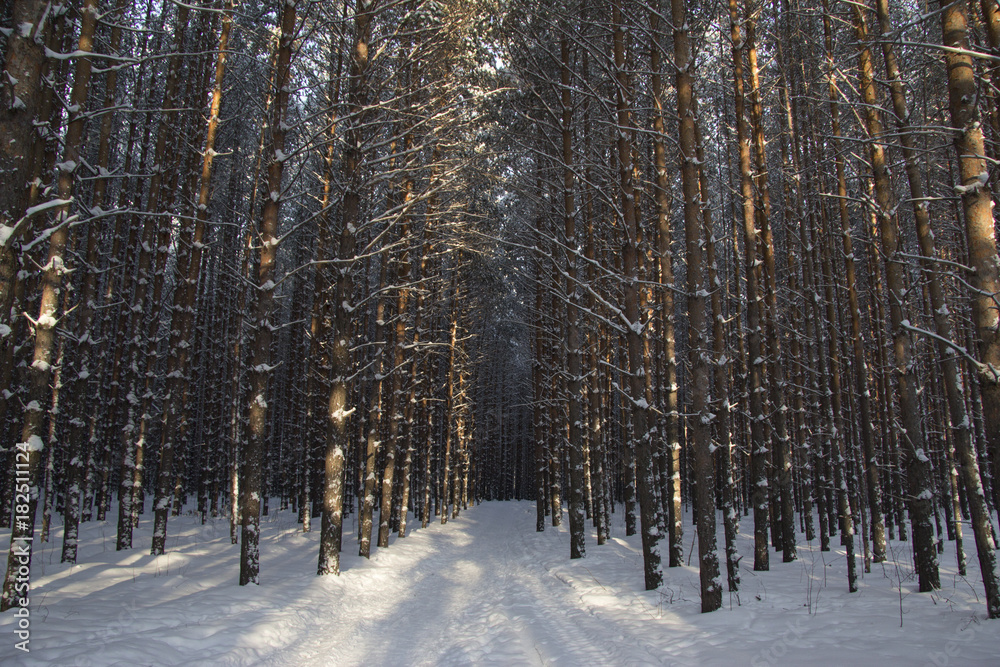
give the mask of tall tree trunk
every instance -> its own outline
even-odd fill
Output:
[[[71,430],[69,437],[69,465],[64,513],[64,532],[61,562],[76,563],[79,531],[80,507],[87,468],[86,462],[97,443],[96,437],[91,437],[93,426],[86,413],[94,407],[88,403],[94,392],[87,390],[92,387],[91,356],[95,336],[94,325],[95,303],[97,291],[100,227],[92,222],[88,234],[86,257],[87,271],[80,297],[76,324],[77,356],[76,378],[72,382],[81,394],[72,404]],[[107,173],[113,115],[110,111],[115,99],[118,71],[112,68],[105,81],[105,111],[101,123],[98,147],[98,169],[100,174]],[[105,201],[108,178],[100,177],[95,184],[91,201],[91,210],[99,212]],[[109,47],[110,55],[117,55],[121,40],[122,28],[117,22],[112,29]],[[121,20],[126,6],[126,0],[118,0],[115,13]],[[88,4],[84,9],[93,13],[95,5]]]
[[[378,464],[380,457],[383,464],[379,512],[379,528],[376,539],[379,547],[388,547],[388,523],[391,501],[392,478],[395,465],[396,443],[390,440],[386,443],[382,439],[385,430],[383,426],[383,405],[385,398],[386,359],[388,342],[385,323],[387,302],[385,298],[380,296],[376,301],[374,346],[376,358],[373,367],[373,387],[369,405],[368,420],[368,455],[374,463],[372,482],[372,494],[373,508],[375,499],[374,491],[378,483]],[[382,255],[380,264],[378,292],[380,295],[387,289],[389,255],[386,251]],[[383,543],[383,522],[385,539]]]
[[[867,48],[862,48],[859,58],[860,92],[864,104],[863,115],[869,137],[868,148],[875,190],[875,209],[885,261],[895,371],[901,423],[900,442],[905,444],[904,459],[908,483],[910,511],[920,591],[925,592],[941,587],[931,519],[933,490],[931,463],[925,444],[922,422],[922,412],[917,394],[915,371],[912,357],[910,332],[904,328],[907,290],[904,261],[899,255],[901,251],[897,221],[892,204],[892,191],[883,142],[883,131],[874,84],[873,65]]]
[[[141,501],[141,489],[143,474],[144,440],[136,437],[138,428],[135,422],[140,400],[139,377],[140,350],[142,342],[140,315],[144,308],[150,282],[153,251],[158,244],[155,236],[158,225],[169,231],[169,225],[159,222],[159,216],[154,215],[163,185],[164,166],[168,137],[174,129],[173,122],[178,105],[178,88],[184,59],[180,56],[188,23],[189,7],[179,5],[175,21],[175,39],[165,86],[162,116],[158,130],[147,197],[147,207],[150,213],[142,223],[141,248],[136,271],[138,277],[133,293],[131,310],[134,315],[131,323],[132,337],[128,342],[127,359],[122,359],[123,379],[127,393],[125,397],[127,417],[120,435],[124,453],[120,474],[117,549],[131,549],[133,524],[139,515],[135,504]],[[133,230],[139,226],[139,216],[133,216]],[[157,544],[157,536],[154,532],[153,543]],[[158,299],[153,308],[160,307]],[[123,311],[122,320],[128,315]]]
[[[583,379],[577,305],[581,297],[581,291],[577,283],[577,270],[576,215],[574,193],[575,181],[572,140],[573,130],[573,112],[571,86],[569,38],[564,35],[560,41],[561,63],[562,144],[564,225],[564,244],[567,302],[566,307],[566,337],[568,378],[567,382],[569,409],[569,514],[571,559],[585,557],[584,531],[583,462],[584,436],[581,400]]]
[[[453,495],[453,480],[455,461],[456,440],[455,436],[456,428],[456,382],[458,346],[459,286],[456,272],[452,274],[450,306],[448,354],[445,389],[444,418],[443,428],[444,432],[444,442],[440,484],[441,500],[440,516],[442,524],[446,524],[451,513],[450,506]]]
[[[356,231],[360,223],[360,209],[363,153],[361,149],[362,138],[363,110],[367,102],[367,79],[372,21],[376,3],[365,0],[357,0],[355,7],[355,40],[352,51],[350,88],[348,95],[350,116],[347,121],[347,148],[341,162],[346,186],[342,208],[341,258],[349,259],[346,254],[348,250],[353,257]],[[331,389],[330,414],[333,426],[332,436],[327,445],[326,468],[327,479],[324,500],[326,506],[328,495],[332,501],[342,465],[340,461],[346,444],[348,412],[345,405],[349,394],[346,382],[346,375],[350,341],[347,315],[348,297],[353,292],[347,267],[340,267],[341,275],[338,281],[338,297],[343,283],[343,298],[336,303],[337,311],[334,335],[334,377]],[[374,453],[370,436],[365,454],[361,523],[360,555],[367,557],[370,549],[374,477]],[[343,531],[335,523],[342,518],[333,515],[328,530],[324,522],[324,535],[330,532],[330,546],[340,541],[335,534]],[[342,371],[338,373],[338,359]],[[335,564],[339,569],[339,557]]]
[[[168,498],[173,490],[174,460],[184,417],[182,409],[188,382],[190,351],[192,347],[197,285],[200,277],[205,231],[211,197],[211,183],[227,55],[234,8],[233,0],[227,0],[222,22],[202,161],[198,199],[193,230],[188,238],[181,237],[180,243],[189,242],[189,247],[182,251],[187,261],[178,260],[179,284],[175,290],[171,320],[165,394],[163,401],[163,422],[157,482],[154,504],[154,542],[151,549],[154,554],[163,553],[168,517]]]
[[[0,605],[0,612],[14,606],[27,607],[36,512],[41,460],[45,448],[44,431],[46,411],[42,407],[51,401],[50,383],[53,372],[53,357],[58,341],[57,327],[60,296],[64,281],[62,277],[70,271],[65,260],[70,233],[70,208],[74,193],[75,172],[81,162],[80,150],[86,117],[85,108],[88,96],[92,65],[89,58],[79,56],[70,97],[69,119],[58,174],[55,218],[49,232],[49,246],[46,263],[42,266],[41,293],[38,318],[34,323],[34,356],[29,370],[29,400],[25,407],[21,441],[16,445],[15,464],[15,507],[6,575]],[[82,12],[81,28],[77,51],[91,54],[98,15],[97,0],[87,0]]]
[[[380,259],[379,283],[375,314],[374,339],[375,358],[372,364],[373,372],[368,405],[367,430],[365,442],[363,496],[360,511],[359,555],[370,558],[371,536],[373,530],[377,483],[377,466],[382,445],[380,438],[381,409],[383,394],[385,331],[384,323],[385,301],[380,295],[385,288],[386,280],[386,258],[384,254]]]
[[[547,460],[545,454],[545,409],[543,405],[545,380],[542,366],[545,352],[542,309],[544,304],[543,296],[545,288],[542,281],[543,272],[541,256],[535,258],[535,305],[534,350],[535,354],[532,372],[534,399],[533,429],[534,443],[536,511],[536,532],[544,532],[549,499],[546,485]],[[537,190],[535,195],[542,199],[541,167],[535,164]],[[536,217],[536,226],[541,230],[543,216],[539,213]],[[538,242],[541,247],[542,240]]]
[[[367,63],[367,43],[371,16],[365,12],[356,17],[357,34],[352,62],[351,91],[351,116],[348,121],[352,138],[342,164],[348,187],[344,198],[341,231],[337,256],[342,261],[337,270],[334,301],[335,307],[332,348],[330,352],[330,392],[328,404],[324,478],[322,497],[323,506],[318,567],[317,574],[339,574],[342,539],[346,454],[349,438],[348,422],[356,407],[347,407],[351,396],[356,394],[349,385],[351,365],[351,314],[354,309],[349,302],[353,293],[351,271],[355,253],[359,197],[359,169],[361,157],[357,140],[357,128]]]
[[[847,431],[843,418],[844,412],[840,365],[839,331],[834,290],[834,277],[830,255],[832,236],[829,232],[828,208],[823,201],[819,206],[820,229],[813,227],[812,243],[819,256],[819,264],[824,286],[825,317],[827,329],[827,391],[830,407],[827,413],[832,449],[832,462],[842,540],[846,553],[848,572],[849,592],[857,592],[857,582],[854,540],[854,522],[850,500],[851,495],[848,484],[850,464],[846,439]]]
[[[665,363],[665,434],[669,460],[666,491],[669,496],[669,567],[679,567],[683,561],[683,513],[680,484],[680,437],[679,390],[677,376],[676,344],[674,302],[674,278],[671,247],[672,236],[670,214],[670,187],[664,138],[666,134],[662,96],[662,83],[660,69],[661,54],[655,36],[659,34],[660,10],[658,6],[656,11],[650,11],[652,93],[654,106],[653,121],[653,150],[655,174],[654,188],[657,216],[657,248],[660,276],[664,288],[660,289]]]
[[[771,210],[767,174],[766,145],[755,36],[756,30],[756,18],[748,7],[746,45],[750,81],[751,115],[753,127],[756,170],[755,179],[759,204],[755,209],[763,267],[765,305],[763,311],[770,368],[768,390],[771,405],[773,428],[772,437],[776,445],[773,460],[777,480],[780,515],[780,540],[778,546],[782,549],[784,562],[795,561],[796,554],[791,472],[792,458],[791,441],[787,428],[784,369],[778,328],[777,283],[775,252],[771,223]]]
[[[939,1],[943,38],[947,68],[951,119],[961,182],[955,189],[961,197],[970,264],[974,270],[970,282],[975,289],[972,304],[981,364],[980,384],[986,430],[990,435],[994,458],[1000,457],[1000,309],[996,301],[1000,289],[1000,262],[998,258],[992,196],[989,186],[984,137],[980,119],[975,72],[969,50],[967,30],[967,5],[963,3],[946,4]],[[1000,617],[1000,582],[997,577],[995,546],[971,436],[971,423],[964,406],[964,396],[954,355],[950,353],[944,360],[949,403],[972,519],[990,619]],[[950,330],[940,331],[941,326],[949,324],[944,316],[937,319],[939,336],[951,341]]]
[[[282,9],[275,81],[275,100],[271,125],[270,161],[267,171],[267,184],[269,196],[265,199],[258,233],[261,244],[257,276],[257,283],[253,338],[251,344],[251,376],[248,394],[248,423],[246,447],[241,476],[241,534],[240,585],[259,584],[259,542],[261,498],[265,491],[262,481],[267,443],[268,404],[266,399],[268,380],[271,373],[271,343],[273,335],[271,316],[274,299],[279,217],[285,157],[286,111],[290,94],[288,86],[296,25],[296,0],[286,0]]]
[[[848,207],[848,199],[843,152],[840,147],[842,143],[835,69],[833,62],[833,38],[829,15],[824,12],[824,25],[828,70],[828,93],[834,139],[837,182],[837,199],[844,252],[845,274],[851,320],[851,333],[854,369],[855,389],[860,410],[860,424],[868,494],[868,508],[871,518],[871,537],[873,549],[873,560],[877,563],[886,559],[886,544],[881,485],[875,448],[874,425],[868,383],[868,369],[864,349],[864,337],[861,331],[861,317],[858,293],[853,242]]]
[[[719,463],[717,467],[722,478],[721,485],[722,492],[721,505],[724,521],[724,535],[726,554],[728,591],[735,592],[739,589],[739,563],[741,557],[736,546],[739,524],[734,504],[733,490],[734,486],[729,388],[729,361],[726,353],[727,343],[722,300],[723,296],[723,285],[719,278],[714,230],[710,207],[708,175],[705,167],[705,155],[700,126],[696,122],[695,131],[701,201],[701,210],[704,230],[705,260],[711,307],[715,398],[716,422],[715,426],[718,442],[716,458]],[[710,412],[714,408],[710,406],[705,409]]]
[[[769,571],[769,555],[768,536],[770,519],[768,510],[767,445],[764,429],[765,419],[763,397],[763,351],[761,339],[761,321],[762,299],[760,295],[761,268],[757,258],[758,232],[756,221],[754,188],[753,184],[749,127],[746,118],[743,67],[743,45],[737,0],[729,0],[729,8],[734,71],[735,107],[739,150],[740,190],[747,290],[747,350],[750,361],[746,388],[750,408],[752,501],[754,521],[754,571]]]
[[[711,430],[714,418],[709,409],[708,399],[710,378],[709,374],[705,314],[705,298],[708,293],[702,282],[702,226],[699,189],[695,107],[686,0],[671,0],[674,30],[674,57],[677,68],[676,86],[680,124],[680,149],[687,270],[687,308],[689,320],[689,352],[691,368],[691,415],[688,426],[691,438],[697,519],[702,612],[711,612],[722,606],[722,586],[719,580],[720,570],[716,544],[715,468]]]
[[[659,524],[653,486],[651,443],[645,387],[643,350],[644,324],[640,318],[640,291],[637,255],[639,230],[636,212],[630,139],[632,124],[630,105],[631,86],[625,64],[625,35],[622,23],[620,0],[612,0],[613,48],[616,82],[616,101],[618,130],[617,155],[625,237],[623,252],[625,284],[625,311],[627,348],[629,375],[629,392],[636,463],[643,552],[645,586],[648,591],[658,588],[662,582],[659,547]]]

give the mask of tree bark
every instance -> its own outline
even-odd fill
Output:
[[[693,472],[696,485],[695,494],[701,591],[701,609],[703,613],[721,608],[722,592],[716,537],[715,469],[711,429],[714,418],[709,409],[708,400],[710,378],[709,374],[705,314],[705,299],[708,293],[703,284],[701,237],[702,225],[697,161],[696,126],[692,69],[688,28],[686,0],[672,0],[671,5],[674,30],[674,57],[677,68],[676,84],[680,127],[680,149],[687,271],[687,308],[689,320],[689,352],[691,368],[691,418],[688,425],[693,456]]]
[[[43,20],[49,10],[50,4],[47,0],[20,0],[12,3],[11,9],[12,25],[18,27],[8,36],[1,87],[3,98],[0,113],[0,135],[5,138],[0,147],[0,173],[4,174],[9,186],[0,188],[0,228],[6,237],[0,245],[0,328],[0,338],[9,338],[16,314],[12,311],[19,259],[14,245],[27,230],[31,216],[26,215],[34,145],[38,139],[34,124],[39,115],[39,104],[43,95],[42,71],[46,61],[44,47],[46,32],[51,22]]]
[[[42,406],[52,401],[50,383],[53,373],[53,354],[57,347],[60,298],[65,275],[70,272],[65,259],[70,233],[70,209],[74,195],[75,173],[81,162],[80,150],[86,117],[85,108],[88,96],[92,65],[89,58],[79,57],[70,98],[69,119],[58,173],[55,217],[50,231],[47,261],[42,267],[41,290],[38,319],[33,323],[35,329],[33,359],[28,373],[29,385],[28,401],[25,406],[21,441],[16,445],[15,464],[15,508],[7,570],[0,605],[0,612],[13,606],[28,607],[28,595],[22,593],[30,582],[30,565],[32,554],[41,460],[46,444],[43,439],[46,413]],[[82,12],[80,36],[76,51],[92,53],[98,12],[96,0],[87,0]],[[23,565],[29,566],[28,574],[23,574]]]
[[[892,204],[892,193],[883,141],[883,128],[879,116],[872,63],[867,48],[862,48],[859,58],[860,92],[864,104],[863,115],[869,137],[868,149],[875,190],[875,212],[878,222],[881,245],[884,254],[889,302],[890,323],[901,424],[900,443],[905,445],[904,460],[908,483],[910,511],[920,591],[925,592],[941,587],[931,519],[933,486],[931,463],[925,444],[922,422],[922,412],[916,392],[916,380],[911,348],[912,344],[910,332],[905,329],[907,288],[904,261],[900,256],[898,224]]]
[[[186,256],[184,261],[178,260],[179,284],[175,289],[168,346],[169,351],[163,411],[163,422],[154,509],[154,554],[163,552],[164,544],[156,542],[156,537],[165,540],[169,497],[173,491],[174,461],[183,419],[183,403],[188,384],[190,351],[194,343],[193,333],[197,295],[196,290],[200,276],[205,232],[211,200],[211,185],[227,55],[234,8],[233,0],[227,0],[222,20],[209,115],[206,131],[194,225],[189,237],[182,236],[180,243],[188,242],[189,247],[180,251]]]
[[[261,244],[257,273],[253,339],[250,345],[251,361],[251,376],[248,394],[248,421],[246,446],[241,475],[241,534],[240,585],[259,584],[259,544],[261,500],[264,492],[263,477],[267,444],[267,419],[268,415],[267,392],[271,358],[272,324],[270,320],[274,301],[276,260],[279,242],[278,229],[285,155],[284,151],[286,130],[285,115],[289,98],[290,63],[295,49],[296,0],[286,0],[281,15],[275,82],[275,100],[271,122],[270,162],[267,171],[268,196],[264,202],[258,234]]]
[[[663,332],[665,372],[663,377],[665,400],[665,433],[668,461],[668,477],[666,486],[668,513],[669,567],[679,567],[683,561],[683,513],[680,483],[680,421],[675,332],[673,255],[671,250],[670,187],[664,138],[666,134],[662,96],[662,82],[660,70],[660,50],[655,37],[659,34],[660,10],[650,11],[652,92],[654,106],[653,121],[653,151],[655,175],[654,189],[657,217],[657,251],[661,284],[660,303]]]
[[[960,185],[955,188],[961,198],[970,265],[974,269],[970,281],[975,290],[972,307],[982,368],[979,375],[984,417],[995,461],[1000,453],[1000,314],[997,297],[1000,292],[1000,260],[997,253],[995,223],[985,155],[985,145],[977,98],[977,87],[972,59],[968,54],[967,5],[963,3],[946,4],[939,1],[944,46],[954,49],[944,52],[947,66],[951,121],[959,164]],[[949,404],[972,518],[990,618],[1000,618],[1000,581],[997,576],[995,546],[974,448],[971,441],[971,423],[966,410],[956,362],[951,350],[944,360]],[[950,323],[943,315],[936,319],[940,336],[951,341],[951,330],[939,331]]]
[[[761,264],[757,256],[758,237],[751,163],[750,131],[746,117],[743,66],[743,39],[740,26],[737,0],[729,0],[730,25],[733,57],[735,94],[734,98],[739,150],[740,189],[747,290],[747,348],[749,360],[747,387],[751,427],[751,477],[753,486],[752,497],[754,524],[754,571],[769,571],[769,555],[768,534],[769,530],[767,458],[768,446],[764,429],[763,374],[763,348],[761,340],[762,299],[760,295]]]
[[[625,233],[623,252],[625,284],[625,312],[628,366],[629,370],[629,394],[636,462],[638,466],[637,476],[643,552],[645,586],[648,591],[658,588],[662,582],[658,543],[660,538],[655,499],[653,492],[651,441],[648,423],[648,406],[645,396],[643,345],[646,324],[640,320],[640,289],[637,257],[639,230],[635,207],[635,197],[630,139],[632,124],[630,105],[631,86],[625,66],[625,35],[622,25],[621,0],[612,0],[613,46],[615,75],[617,83],[616,99],[618,134],[616,145],[620,186],[620,196]]]
[[[562,116],[561,137],[562,141],[564,244],[567,302],[566,307],[566,336],[568,377],[567,382],[569,410],[569,508],[570,544],[571,558],[581,558],[585,556],[584,530],[584,517],[583,456],[584,442],[583,415],[581,403],[583,378],[577,305],[581,297],[577,279],[576,211],[574,194],[575,180],[572,142],[573,130],[573,111],[571,86],[569,38],[564,35],[560,41],[561,65],[560,71]]]

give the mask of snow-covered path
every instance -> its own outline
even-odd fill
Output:
[[[893,544],[891,561],[864,576],[859,594],[847,594],[843,554],[802,545],[798,563],[783,564],[773,557],[771,572],[755,573],[742,567],[743,589],[739,596],[726,596],[726,609],[700,615],[695,568],[666,569],[665,584],[659,591],[643,591],[638,537],[623,538],[618,524],[609,543],[598,548],[591,530],[586,559],[570,561],[566,527],[534,533],[534,505],[527,502],[497,502],[470,508],[457,520],[416,530],[365,560],[345,553],[341,577],[314,576],[318,535],[299,533],[291,512],[274,512],[262,524],[262,586],[237,587],[238,548],[230,544],[225,520],[202,526],[191,515],[172,519],[167,555],[148,556],[149,527],[142,523],[133,552],[115,553],[112,525],[89,524],[84,535],[80,566],[58,564],[59,530],[40,556],[33,595],[31,654],[14,650],[13,617],[0,614],[0,665],[271,665],[275,666],[524,665],[857,665],[1000,665],[1000,621],[985,621],[977,566],[970,561],[968,578],[957,577],[952,553],[943,554],[942,591],[933,595],[914,593],[908,544]],[[740,537],[739,550],[752,559],[752,525],[746,521]]]
[[[380,554],[371,564],[355,564],[345,575],[357,580],[301,646],[282,653],[271,664],[294,666],[300,665],[509,664],[636,664],[637,657],[647,664],[657,664],[663,658],[641,635],[626,633],[607,645],[595,639],[608,637],[608,619],[595,612],[602,602],[615,602],[590,593],[588,604],[582,605],[573,583],[551,569],[548,556],[552,542],[533,532],[523,505],[488,504],[469,512],[448,526],[419,531]]]

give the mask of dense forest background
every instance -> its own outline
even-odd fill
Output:
[[[141,519],[153,521],[152,554],[163,553],[171,515],[230,516],[232,541],[242,550],[240,584],[259,581],[259,520],[277,505],[297,511],[304,531],[321,530],[318,574],[338,573],[342,548],[367,554],[413,522],[447,521],[470,504],[489,499],[536,499],[538,531],[568,515],[572,558],[585,556],[585,520],[607,541],[612,512],[624,512],[627,533],[641,532],[646,588],[659,587],[665,567],[681,565],[683,530],[696,530],[703,612],[720,607],[723,589],[737,590],[741,557],[766,571],[773,553],[794,561],[798,534],[847,549],[849,590],[857,590],[857,569],[886,560],[886,538],[912,540],[920,590],[940,587],[937,557],[944,548],[976,551],[989,616],[1000,616],[994,517],[1000,504],[1000,316],[994,200],[1000,132],[1000,9],[995,0],[952,3],[711,0],[385,0],[252,2],[229,0],[8,0],[0,5],[4,61],[0,92],[0,524],[13,530],[2,607],[19,606],[31,551],[62,518],[62,561],[76,563],[80,522],[114,521],[118,550],[137,548],[131,533]],[[740,554],[734,542],[741,519],[753,522],[754,553]],[[358,536],[343,535],[348,513],[358,513]]]

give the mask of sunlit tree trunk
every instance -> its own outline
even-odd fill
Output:
[[[263,475],[267,445],[267,387],[271,371],[272,311],[276,281],[275,266],[279,241],[278,228],[285,157],[286,113],[289,97],[290,63],[295,48],[296,0],[286,0],[282,11],[275,81],[275,100],[271,122],[270,162],[267,171],[268,196],[265,200],[258,233],[261,245],[256,283],[257,287],[253,337],[250,345],[251,359],[251,376],[248,397],[248,434],[241,475],[241,534],[240,585],[259,584],[259,544],[261,499],[264,492]]]
[[[996,299],[1000,289],[1000,262],[998,258],[992,196],[990,190],[984,138],[977,101],[977,86],[967,33],[967,5],[963,3],[946,4],[939,1],[947,70],[951,120],[961,182],[955,189],[961,200],[970,261],[973,271],[970,281],[975,290],[972,306],[982,367],[979,376],[986,432],[990,434],[993,456],[1000,456],[1000,308]],[[997,575],[995,546],[974,448],[971,441],[971,423],[964,404],[964,395],[954,354],[950,351],[943,359],[948,398],[969,505],[986,595],[987,608],[990,618],[1000,618],[1000,582]],[[943,315],[935,320],[939,337],[952,341],[949,323]]]
[[[899,434],[905,457],[904,464],[907,472],[910,512],[920,590],[924,592],[941,587],[931,519],[933,490],[931,463],[924,440],[921,409],[917,393],[915,370],[912,362],[911,335],[904,326],[904,321],[908,321],[906,301],[907,290],[905,260],[898,255],[901,251],[897,221],[892,203],[892,191],[883,142],[883,131],[874,84],[873,65],[867,48],[862,48],[859,59],[860,93],[864,104],[863,116],[869,138],[868,150],[875,191],[875,214],[878,220],[880,240],[885,261],[890,321],[901,428]]]
[[[85,108],[89,92],[92,64],[89,58],[79,57],[77,63],[70,99],[69,120],[58,170],[55,215],[49,234],[49,244],[46,263],[42,267],[41,288],[38,316],[34,323],[34,334],[32,363],[28,372],[29,400],[25,406],[21,441],[16,445],[14,474],[15,478],[14,518],[5,580],[0,605],[0,612],[13,606],[28,607],[27,597],[19,583],[29,581],[32,555],[41,461],[46,444],[44,439],[46,411],[43,406],[51,402],[52,395],[50,385],[53,373],[53,355],[57,347],[59,334],[57,330],[61,293],[64,288],[64,277],[69,271],[65,256],[70,235],[71,203],[74,195],[75,173],[81,162],[81,145],[86,117]],[[77,52],[92,53],[98,16],[97,0],[87,0],[81,15],[81,28]],[[29,569],[29,575],[22,574],[25,564]]]
[[[228,0],[222,23],[202,159],[194,224],[190,236],[181,240],[189,245],[181,251],[185,256],[185,261],[178,260],[178,269],[185,273],[178,275],[179,283],[175,291],[172,314],[163,415],[163,423],[154,511],[154,536],[165,536],[168,517],[168,498],[173,491],[174,459],[182,427],[184,398],[188,385],[190,351],[194,342],[195,306],[197,298],[196,290],[200,277],[205,234],[212,189],[211,185],[226,63],[234,7],[233,0]],[[153,553],[163,553],[163,544],[154,541]]]
[[[778,485],[778,497],[780,513],[780,538],[778,546],[783,551],[783,562],[790,562],[796,559],[796,554],[791,470],[792,460],[791,439],[788,435],[785,396],[784,362],[781,350],[781,337],[778,330],[777,279],[774,242],[771,227],[771,211],[767,172],[766,145],[755,36],[756,20],[753,10],[748,8],[746,23],[746,49],[750,82],[751,115],[754,139],[755,181],[759,202],[755,209],[759,246],[763,263],[764,305],[762,314],[766,330],[766,343],[769,359],[768,393],[771,404],[772,438],[775,442],[775,451],[772,458]]]
[[[764,428],[765,418],[763,396],[763,349],[761,339],[761,322],[762,298],[760,294],[761,265],[757,258],[758,232],[756,221],[754,188],[753,184],[749,125],[746,118],[743,66],[743,40],[737,0],[729,0],[729,7],[734,73],[736,123],[739,158],[740,186],[747,292],[747,349],[749,360],[747,388],[751,426],[751,477],[753,486],[752,497],[754,524],[754,571],[765,571],[769,570],[769,553],[768,536],[770,519],[768,509],[767,443]]]

